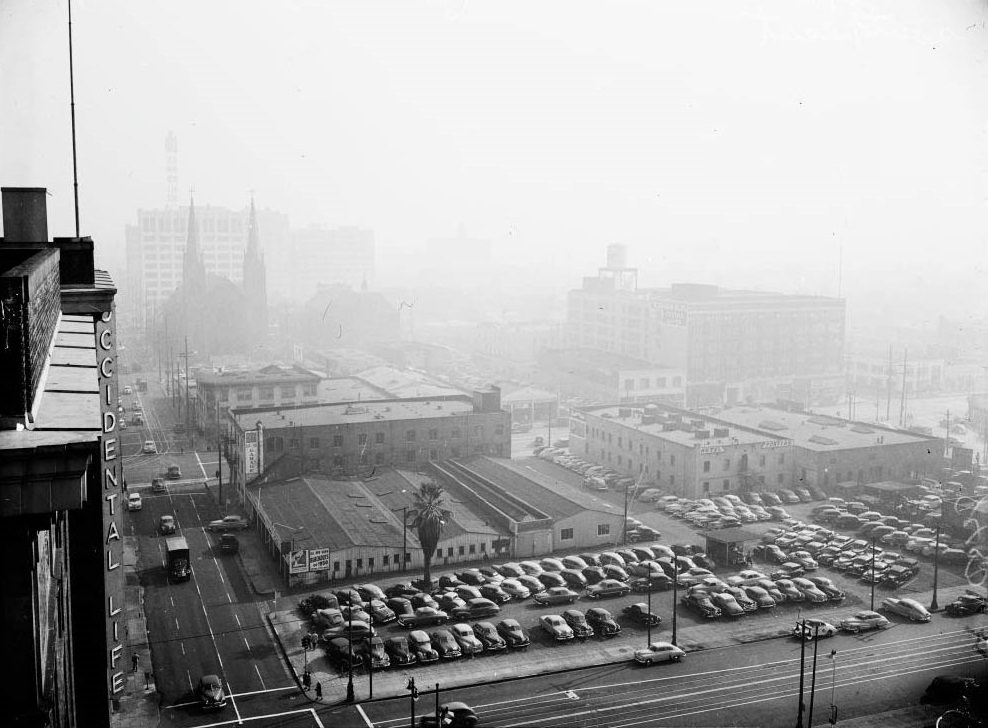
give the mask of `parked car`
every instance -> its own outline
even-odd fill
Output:
[[[866,610],[856,612],[853,616],[843,620],[838,625],[839,629],[853,633],[876,629],[886,629],[889,625],[889,620],[877,612]]]
[[[143,443],[142,450],[142,454],[156,454],[157,452],[156,446],[154,440],[147,440]]]
[[[800,577],[796,577],[791,580],[796,587],[804,596],[806,600],[812,603],[821,603],[829,601],[827,595],[814,583],[808,579]]]
[[[709,598],[717,608],[719,608],[722,614],[733,617],[741,616],[746,612],[732,595],[725,592],[708,593]]]
[[[640,624],[655,626],[661,623],[661,617],[656,613],[649,611],[647,604],[643,602],[630,605],[623,608],[622,612],[626,617]]]
[[[579,598],[579,594],[564,586],[553,587],[540,594],[536,594],[533,599],[536,603],[544,606],[549,605],[572,604]]]
[[[840,589],[827,577],[812,576],[808,578],[819,590],[823,592],[829,601],[842,601],[846,596],[845,592]]]
[[[249,527],[249,523],[242,517],[238,515],[227,515],[220,519],[210,521],[206,529],[213,532],[222,532],[229,531],[244,530]]]
[[[602,567],[606,578],[625,582],[630,580],[630,576],[624,568],[613,564],[609,564]]]
[[[955,600],[945,606],[945,613],[951,616],[965,616],[977,613],[985,613],[988,608],[988,600],[984,597],[973,594],[963,594],[958,596]]]
[[[127,511],[138,511],[142,510],[142,499],[140,493],[134,492],[128,494],[127,503]]]
[[[575,637],[585,639],[594,635],[594,631],[587,621],[586,617],[583,612],[575,609],[570,609],[562,612],[561,616],[566,623],[572,630]]]
[[[400,582],[386,588],[385,593],[386,597],[408,597],[419,593],[419,590],[409,583],[407,582]]]
[[[473,586],[479,586],[487,582],[488,580],[478,569],[468,569],[463,571],[454,573],[454,576],[465,584]]]
[[[539,564],[542,568],[544,572],[559,572],[566,568],[559,559],[548,557],[540,560]]]
[[[414,630],[408,633],[408,642],[411,651],[419,664],[426,664],[438,661],[439,657],[439,653],[433,646],[430,637],[425,631],[419,630]]]
[[[614,579],[606,579],[598,583],[587,587],[586,592],[587,596],[594,599],[606,597],[618,597],[628,595],[631,591],[631,587],[628,583]]]
[[[456,595],[462,599],[466,600],[478,598],[482,598],[482,594],[479,586],[462,585],[455,588]]]
[[[519,600],[528,598],[531,594],[530,590],[519,581],[512,578],[508,578],[501,582],[500,587],[507,594],[514,599]]]
[[[791,580],[785,579],[776,579],[775,584],[777,588],[785,597],[785,601],[804,601],[806,598],[804,594],[799,590]]]
[[[673,585],[671,577],[664,574],[647,577],[640,577],[629,581],[629,584],[634,592],[665,591],[672,589]]]
[[[588,584],[595,584],[608,577],[603,568],[598,566],[589,566],[582,570],[581,573],[587,581]]]
[[[456,587],[466,585],[458,578],[452,574],[444,574],[439,576],[438,581],[439,588],[444,589],[451,589],[455,590]]]
[[[639,663],[644,665],[649,666],[655,663],[668,661],[677,662],[681,660],[686,654],[682,649],[667,642],[655,642],[650,644],[645,648],[636,650],[634,654],[634,660]]]
[[[537,577],[540,582],[548,589],[559,587],[566,587],[566,582],[560,574],[556,572],[544,572]]]
[[[478,619],[493,617],[500,613],[500,607],[491,600],[484,598],[476,598],[467,600],[466,606],[454,609],[450,614],[451,618],[458,621]]]
[[[384,648],[390,658],[391,664],[398,666],[409,665],[415,663],[416,659],[415,655],[412,651],[404,634],[387,638],[384,642]]]
[[[587,578],[582,574],[580,570],[568,568],[558,572],[562,577],[568,586],[574,589],[582,589],[586,587],[588,583]]]
[[[821,619],[808,618],[802,620],[796,624],[792,631],[792,636],[798,639],[801,638],[809,642],[815,638],[826,638],[835,636],[838,631],[837,627]]]
[[[744,588],[745,591],[749,598],[755,602],[759,609],[774,608],[777,604],[777,600],[769,594],[769,592],[762,587],[753,585]]]
[[[689,594],[681,598],[681,602],[683,606],[695,612],[700,616],[710,619],[721,616],[721,610],[711,600],[705,593],[698,593],[696,594]]]
[[[758,609],[758,605],[756,601],[749,597],[746,591],[743,587],[728,587],[722,592],[731,595],[741,608],[746,612],[753,612]]]
[[[539,623],[543,631],[556,641],[567,641],[573,639],[575,635],[572,629],[560,615],[548,614],[540,617]]]
[[[621,632],[621,628],[614,619],[612,615],[608,610],[599,607],[595,607],[587,610],[586,614],[586,618],[591,627],[602,637],[609,637],[617,635]]]
[[[480,587],[480,594],[482,598],[488,599],[498,604],[506,603],[513,597],[498,584],[485,584]]]
[[[221,709],[226,706],[227,701],[221,680],[217,675],[211,674],[202,676],[199,681],[196,688],[196,696],[202,709],[207,710]]]
[[[578,556],[570,555],[562,558],[561,562],[566,569],[572,569],[581,570],[588,567],[589,565],[584,559]]]
[[[474,632],[471,626],[464,624],[455,624],[450,627],[448,631],[452,634],[461,651],[462,655],[469,656],[473,656],[483,652],[484,648],[483,644]]]
[[[415,609],[413,613],[409,614],[400,614],[397,618],[398,624],[406,628],[413,629],[421,627],[444,624],[449,621],[449,614],[435,607],[424,606]]]
[[[819,565],[809,552],[805,550],[799,550],[791,553],[789,558],[790,562],[795,563],[802,567],[806,571],[812,571],[818,569]]]
[[[152,493],[167,492],[167,486],[164,479],[160,477],[153,477],[151,483],[151,489]]]
[[[355,643],[353,648],[355,653],[359,654],[364,664],[369,664],[371,669],[384,669],[390,667],[391,663],[390,657],[385,647],[384,641],[379,637],[374,637],[369,640],[363,641],[359,643]]]
[[[517,577],[516,580],[520,584],[528,589],[532,595],[540,593],[546,590],[546,588],[544,584],[536,578],[532,576],[525,575],[521,577]]]
[[[932,616],[928,610],[916,600],[909,598],[899,598],[889,597],[882,601],[881,610],[885,612],[908,618],[912,621],[927,622],[931,620]]]
[[[366,610],[371,618],[373,624],[387,624],[396,621],[397,617],[394,611],[387,606],[385,602],[379,599],[372,599],[367,603]]]
[[[498,632],[495,626],[490,622],[478,622],[473,625],[472,629],[473,633],[483,646],[484,650],[490,652],[500,651],[506,649],[507,644],[505,640]]]
[[[496,625],[497,631],[511,649],[523,649],[528,647],[530,643],[530,639],[526,631],[516,619],[506,619],[499,621]]]
[[[431,644],[441,659],[456,659],[462,656],[462,652],[460,647],[453,635],[449,630],[443,629],[433,630],[429,635]]]

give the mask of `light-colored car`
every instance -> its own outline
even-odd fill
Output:
[[[142,499],[140,493],[128,493],[127,506],[128,511],[137,511],[142,510]]]
[[[463,655],[470,656],[483,652],[483,645],[474,632],[471,626],[464,624],[454,624],[449,629],[460,648]]]
[[[156,454],[157,452],[156,446],[154,440],[147,440],[143,443],[142,450],[142,454]]]
[[[525,599],[531,595],[531,591],[520,582],[515,579],[509,578],[501,582],[500,588],[516,600]]]
[[[832,637],[838,633],[838,628],[832,624],[821,619],[809,618],[799,623],[793,628],[792,635],[798,639],[802,630],[803,639],[810,641],[815,638],[823,638]]]
[[[247,529],[249,526],[248,522],[242,517],[238,515],[228,515],[220,519],[211,521],[207,526],[207,530],[215,532],[222,532]]]
[[[574,633],[572,629],[560,615],[548,614],[540,617],[540,625],[542,629],[556,641],[567,641],[574,639]]]
[[[634,660],[639,663],[645,665],[650,665],[654,663],[671,661],[676,662],[682,659],[686,654],[682,649],[667,642],[652,642],[647,648],[636,650],[634,654]]]
[[[535,595],[533,599],[537,603],[543,605],[550,605],[569,604],[573,603],[579,598],[579,594],[565,587],[553,587],[544,592]]]
[[[612,597],[618,597],[628,595],[631,591],[631,586],[624,582],[613,579],[604,579],[596,584],[586,587],[586,595],[591,598]]]
[[[890,624],[887,618],[876,612],[868,610],[856,612],[853,616],[841,621],[838,626],[841,630],[856,633],[869,630],[878,629],[886,629]]]
[[[897,598],[889,597],[884,600],[881,607],[882,611],[905,617],[912,621],[927,622],[931,620],[932,616],[930,612],[921,604],[914,599],[906,598]]]
[[[176,523],[173,515],[162,515],[159,519],[159,530],[160,534],[165,535],[176,533]]]

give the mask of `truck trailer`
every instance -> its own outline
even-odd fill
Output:
[[[170,581],[180,582],[190,580],[192,571],[191,568],[189,547],[185,538],[181,536],[175,536],[166,540],[168,572],[168,577]]]

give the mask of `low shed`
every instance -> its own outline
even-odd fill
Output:
[[[757,542],[761,539],[759,534],[743,528],[730,528],[710,532],[705,534],[706,542],[706,552],[717,564],[734,565],[744,564],[746,560],[745,554],[748,549],[745,545],[751,542]]]

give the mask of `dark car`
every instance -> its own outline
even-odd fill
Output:
[[[626,582],[631,578],[625,568],[612,564],[610,564],[602,567],[605,573],[607,579]]]
[[[742,616],[745,612],[744,608],[738,603],[734,596],[725,592],[711,594],[709,598],[722,613],[733,617],[738,616]]]
[[[387,638],[384,642],[384,647],[391,660],[392,664],[397,666],[413,664],[416,662],[416,657],[412,652],[405,636],[400,635]]]
[[[441,659],[456,659],[462,656],[462,652],[460,647],[453,635],[449,630],[442,629],[432,631],[429,635],[433,647],[439,655]]]
[[[631,592],[631,587],[628,583],[614,579],[606,579],[598,583],[587,587],[586,592],[587,596],[595,599],[599,598],[618,597],[625,596]]]
[[[455,620],[460,621],[496,616],[500,611],[500,607],[491,600],[483,598],[474,598],[467,601],[466,606],[454,609],[450,616]]]
[[[485,651],[497,651],[504,650],[507,645],[506,641],[498,632],[496,627],[491,622],[478,622],[473,625],[472,629],[474,634],[481,643]]]
[[[455,573],[454,576],[465,584],[473,586],[479,586],[487,582],[487,578],[476,569],[473,569]]]
[[[409,600],[403,597],[390,597],[385,602],[386,606],[392,610],[397,616],[414,614],[414,609]]]
[[[528,647],[530,643],[530,639],[526,631],[516,619],[505,619],[500,621],[496,625],[496,629],[498,633],[505,641],[510,649],[522,649]]]
[[[542,593],[535,595],[534,602],[540,605],[549,605],[572,604],[579,598],[579,594],[564,586],[560,587],[553,587]]]
[[[210,531],[217,532],[222,532],[238,530],[244,530],[249,527],[249,523],[239,515],[229,515],[219,519],[210,521],[206,528]]]
[[[655,626],[661,623],[661,617],[653,612],[649,611],[647,603],[637,603],[624,607],[622,611],[625,616],[640,624]]]
[[[355,667],[363,664],[363,657],[359,649],[359,643],[352,644],[348,639],[341,637],[337,637],[328,641],[325,646],[327,657],[331,663],[338,665],[344,669],[348,669],[351,662]]]
[[[559,572],[567,585],[574,589],[582,589],[587,586],[588,582],[587,578],[583,575],[579,569],[573,569],[567,568]]]
[[[588,566],[600,566],[600,560],[598,555],[594,553],[589,552],[585,553],[582,553],[578,555]]]
[[[693,593],[685,596],[681,598],[681,604],[685,607],[705,618],[711,619],[721,616],[721,610],[713,603],[709,597],[702,593]]]
[[[537,577],[540,582],[548,589],[566,586],[566,581],[559,573],[553,572],[544,572]]]
[[[486,598],[498,604],[501,604],[510,601],[512,597],[502,589],[498,584],[489,583],[478,587],[482,598]]]
[[[587,621],[601,637],[609,637],[614,636],[620,633],[621,628],[608,610],[598,607],[590,608],[586,613],[586,617]]]
[[[944,608],[947,615],[954,616],[965,616],[978,613],[985,613],[988,606],[988,600],[984,597],[973,594],[962,594]]]
[[[596,566],[589,566],[581,570],[581,573],[589,584],[594,584],[608,577],[602,567]]]
[[[973,689],[977,688],[975,678],[950,675],[936,676],[926,690],[921,699],[922,704],[945,704],[959,701]]]
[[[845,592],[840,589],[827,577],[812,576],[808,578],[819,590],[823,592],[829,601],[842,601],[846,596]]]
[[[466,601],[453,592],[446,592],[435,596],[439,609],[448,613],[456,608],[466,606]]]
[[[516,578],[516,581],[525,587],[529,589],[531,596],[542,592],[546,590],[545,585],[534,576],[526,575]]]
[[[448,574],[440,576],[438,580],[439,589],[455,589],[456,587],[465,585],[465,583],[454,575]]]
[[[691,558],[697,566],[711,570],[716,569],[716,562],[705,553],[695,553]]]
[[[410,650],[415,657],[417,662],[421,664],[427,664],[439,660],[439,654],[433,647],[430,639],[427,633],[421,630],[412,630],[408,636],[408,641]]]
[[[356,589],[358,593],[365,602],[369,602],[374,599],[380,600],[382,602],[388,597],[381,588],[375,584],[369,583],[356,585]]]
[[[424,607],[438,608],[439,606],[438,602],[430,595],[420,593],[409,597],[409,600],[413,608],[418,609]]]
[[[420,593],[420,591],[408,582],[400,582],[385,588],[385,595],[388,597],[408,597]]]
[[[395,612],[379,599],[371,599],[365,607],[371,618],[374,624],[387,624],[396,621],[397,616]]]
[[[363,606],[363,600],[359,593],[354,589],[350,588],[346,588],[335,592],[339,605]]]
[[[233,534],[225,533],[220,536],[219,543],[219,549],[221,553],[228,554],[236,554],[239,550],[239,541]]]
[[[478,724],[479,720],[474,710],[462,702],[451,702],[440,707],[440,722],[437,723],[435,714],[428,714],[422,717],[420,724],[423,728],[475,728]]]
[[[374,637],[369,640],[366,640],[354,645],[354,651],[359,653],[364,663],[370,665],[371,669],[384,669],[390,667],[391,663],[390,655],[387,653],[384,642],[380,637]]]
[[[668,576],[664,574],[660,575],[655,575],[651,577],[642,577],[630,580],[629,584],[634,592],[664,591],[672,589],[673,585],[673,580]]]
[[[594,632],[593,628],[588,623],[586,617],[580,610],[570,609],[562,612],[561,616],[565,622],[569,625],[573,632],[574,636],[581,639],[585,639],[593,636]]]
[[[201,708],[205,710],[219,709],[226,706],[227,700],[220,679],[217,675],[206,675],[201,677],[196,689],[196,695],[199,701]]]
[[[433,607],[420,607],[411,614],[400,614],[397,619],[399,625],[410,629],[446,623],[449,619],[449,615],[441,610]]]

